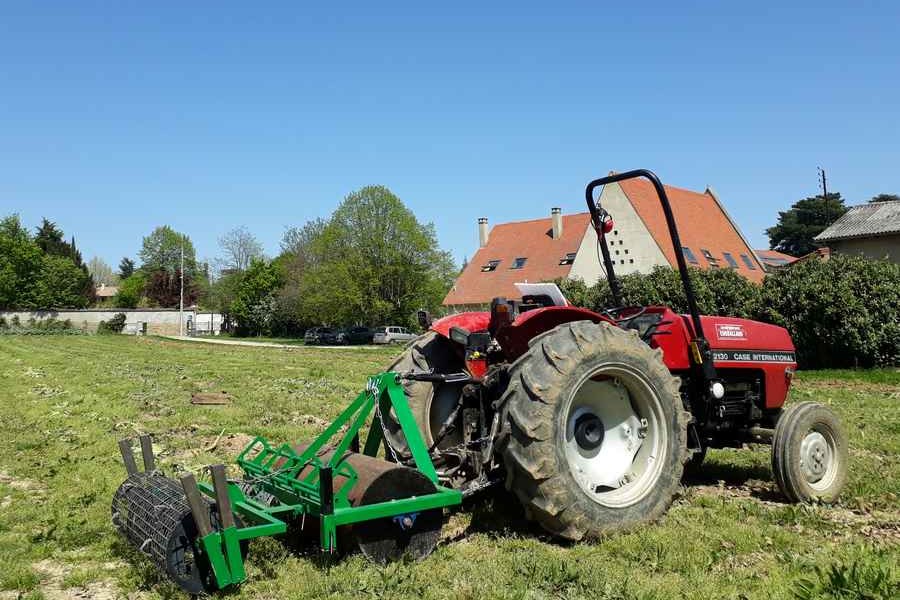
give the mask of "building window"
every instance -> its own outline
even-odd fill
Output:
[[[518,257],[514,259],[511,269],[520,269],[524,267],[527,260],[527,257]]]
[[[738,269],[738,264],[734,258],[731,253],[723,252],[723,256],[731,268]]]
[[[620,254],[620,251],[619,250],[615,250],[615,254],[618,255]]]
[[[629,264],[633,264],[634,263],[634,259],[629,259]]]
[[[711,252],[707,249],[701,249],[701,252],[707,261],[711,268],[718,268],[719,264],[718,259],[713,256]]]
[[[753,262],[748,255],[744,254],[740,254],[741,258],[748,269],[752,270],[756,270],[756,268]]]
[[[690,248],[686,247],[682,247],[682,249],[684,256],[690,263],[694,264],[699,265],[699,262],[696,257],[693,253]]]
[[[624,252],[625,254],[629,254],[629,250],[627,249],[625,249]]]
[[[491,260],[480,268],[482,272],[490,272],[495,270],[499,265],[501,261],[499,260]]]
[[[568,253],[559,261],[559,265],[569,265],[573,264],[577,253]]]

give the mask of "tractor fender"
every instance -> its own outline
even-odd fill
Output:
[[[471,312],[465,312],[449,315],[433,322],[430,328],[433,331],[449,339],[449,332],[452,327],[460,327],[472,333],[487,331],[491,317],[490,312],[484,311],[473,311]]]
[[[519,315],[517,319],[508,327],[501,329],[497,334],[497,340],[503,349],[506,356],[511,361],[516,359],[527,351],[531,340],[536,336],[565,323],[579,321],[590,321],[595,323],[606,322],[616,325],[614,321],[607,317],[587,309],[571,306],[551,306],[528,311]]]

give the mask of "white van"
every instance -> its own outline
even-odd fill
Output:
[[[383,326],[375,329],[373,340],[373,344],[405,343],[418,337],[406,328],[397,326]]]

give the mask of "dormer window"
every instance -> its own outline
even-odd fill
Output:
[[[526,257],[518,257],[514,259],[512,266],[511,265],[510,269],[520,269],[524,267],[526,263],[527,259]]]
[[[495,271],[499,265],[501,261],[499,260],[491,260],[481,267],[481,272],[488,272]]]
[[[559,265],[572,265],[574,262],[577,253],[567,253],[564,257],[559,260]]]
[[[719,264],[718,259],[713,256],[711,252],[707,249],[701,249],[701,251],[711,268],[718,268]]]

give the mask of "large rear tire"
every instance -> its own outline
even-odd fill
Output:
[[[670,374],[662,360],[661,351],[652,349],[634,333],[607,324],[582,321],[561,325],[533,339],[529,350],[511,366],[509,386],[503,398],[509,435],[503,451],[507,476],[506,485],[524,505],[527,515],[551,533],[570,540],[594,538],[656,519],[664,515],[678,488],[687,457],[687,427],[690,416],[681,403],[678,379]]]
[[[443,423],[453,411],[462,392],[461,384],[440,384],[418,381],[404,381],[403,386],[407,401],[426,445],[431,446]],[[387,370],[402,373],[410,371],[427,371],[432,370],[442,373],[460,372],[464,367],[463,361],[457,352],[453,342],[435,332],[427,332],[412,342]],[[398,421],[393,414],[382,415],[386,442],[397,452],[407,452],[409,447]],[[447,434],[438,447],[443,448],[458,444],[461,439],[458,430]],[[388,459],[393,457],[388,449]]]

